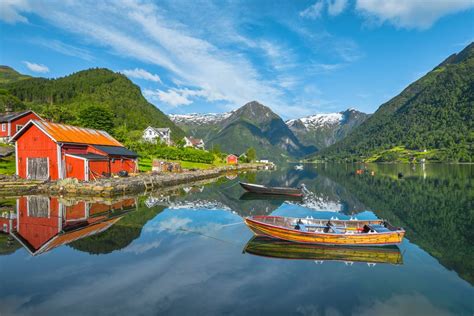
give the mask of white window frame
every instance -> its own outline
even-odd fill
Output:
[[[4,132],[7,130],[7,124],[6,123],[2,123],[1,129],[3,133]]]
[[[16,125],[16,132],[17,132],[23,128],[25,126],[23,125]]]

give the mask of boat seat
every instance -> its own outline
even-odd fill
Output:
[[[305,232],[309,231],[308,230],[305,224],[301,223],[297,223],[294,228],[294,229],[299,230]]]
[[[374,224],[369,225],[367,226],[372,230],[376,232],[390,232],[391,230],[386,227],[382,225]]]

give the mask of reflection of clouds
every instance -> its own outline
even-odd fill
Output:
[[[219,231],[224,225],[219,223],[205,222],[202,225],[198,222],[194,222],[191,218],[185,217],[170,217],[157,222],[152,224],[145,228],[145,232],[150,233],[159,233],[164,231],[175,234],[190,234],[188,233],[200,234],[209,236]]]
[[[302,306],[298,306],[296,311],[300,314],[304,316],[337,316],[342,315],[337,309],[330,307],[328,307],[324,309],[314,305],[306,305]]]
[[[179,232],[186,228],[188,224],[192,222],[192,219],[190,218],[171,217],[164,220],[161,220],[157,222],[155,222],[148,226],[143,230],[146,232],[161,232],[165,231],[174,232]]]
[[[451,313],[433,305],[427,298],[419,294],[409,295],[402,294],[398,295],[394,295],[385,301],[376,300],[371,306],[362,306],[355,312],[359,315],[370,316],[375,315],[395,316],[402,315],[425,315],[436,316],[451,315]]]
[[[229,265],[229,252],[221,251],[216,253],[212,250],[219,246],[207,248],[197,244],[182,243],[172,247],[169,251],[157,256],[129,264],[115,265],[106,273],[96,274],[92,276],[83,276],[74,283],[65,283],[58,287],[53,289],[53,293],[43,294],[41,300],[32,299],[27,302],[18,300],[14,297],[0,299],[0,306],[8,304],[10,314],[21,315],[48,315],[63,314],[66,310],[69,315],[125,315],[129,314],[154,315],[162,313],[181,315],[186,314],[195,314],[197,309],[202,314],[219,314],[225,311],[225,307],[234,302],[240,287],[247,283],[252,282],[253,276],[245,274],[245,269]],[[233,280],[231,286],[228,279],[223,282],[212,282],[222,272]],[[239,277],[233,278],[235,272]]]
[[[161,240],[157,240],[149,243],[142,243],[134,244],[122,250],[124,252],[132,253],[137,254],[142,254],[150,250],[157,248],[161,245]]]
[[[420,315],[439,316],[450,315],[452,314],[435,306],[425,297],[419,294],[412,295],[398,294],[391,297],[384,301],[379,300],[369,303],[364,304],[352,311],[351,315],[373,316],[377,316],[381,315],[388,316],[411,315],[415,316]],[[326,307],[310,304],[306,305],[301,305],[297,307],[297,312],[302,315],[307,316],[332,315],[336,316],[345,314],[345,313],[332,306]]]

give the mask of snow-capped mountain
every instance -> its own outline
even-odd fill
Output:
[[[182,124],[191,125],[199,125],[206,124],[204,125],[213,124],[217,124],[229,117],[233,112],[229,112],[225,113],[201,113],[179,114],[172,114],[168,116],[174,123],[178,125]]]
[[[369,115],[356,110],[352,108],[345,111],[336,113],[317,114],[297,119],[294,119],[286,121],[287,125],[304,145],[315,145],[320,149],[328,146],[345,137],[353,129],[358,126],[367,119]]]

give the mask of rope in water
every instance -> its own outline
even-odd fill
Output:
[[[227,187],[222,188],[224,189],[228,189],[240,183],[238,181],[236,182],[231,185]]]

